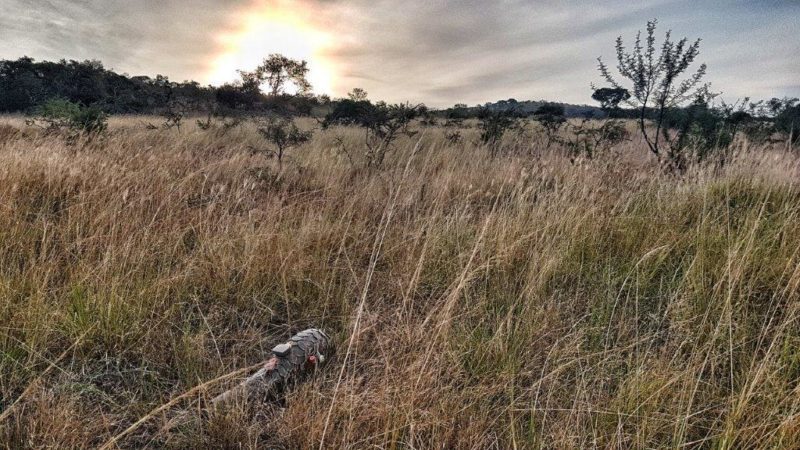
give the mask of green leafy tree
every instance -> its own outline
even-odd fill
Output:
[[[75,133],[94,134],[107,130],[107,116],[97,107],[86,107],[65,99],[51,99],[37,108],[34,116],[28,120],[29,124],[41,127],[49,131],[55,131],[67,129]]]

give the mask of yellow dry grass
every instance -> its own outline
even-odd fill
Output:
[[[4,118],[0,131],[0,409],[15,404],[0,424],[0,442],[10,448],[91,448],[101,445],[156,408],[192,388],[263,359],[271,344],[312,325],[332,332],[340,350],[326,371],[288,393],[283,410],[213,417],[192,430],[158,431],[167,418],[158,416],[117,443],[122,447],[181,448],[800,448],[800,263],[800,158],[783,150],[740,145],[720,164],[706,164],[678,178],[659,169],[639,142],[628,142],[591,161],[572,162],[556,149],[544,150],[538,134],[509,136],[506,145],[519,151],[490,161],[486,149],[473,143],[477,130],[465,130],[463,143],[449,144],[442,129],[430,128],[400,140],[382,170],[364,170],[358,161],[363,138],[357,129],[330,129],[291,153],[281,174],[274,162],[251,150],[265,147],[250,125],[223,134],[188,126],[180,130],[145,130],[141,118],[115,118],[107,136],[69,146],[63,138],[24,128],[18,118]],[[181,407],[197,407],[196,396]]]

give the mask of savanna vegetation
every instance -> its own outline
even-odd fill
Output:
[[[143,115],[117,115],[107,100],[80,99],[42,81],[41,97],[15,96],[26,116],[5,116],[0,125],[0,443],[9,448],[749,448],[800,448],[800,155],[796,147],[797,100],[717,104],[700,65],[691,72],[699,47],[682,40],[656,45],[654,22],[629,51],[618,41],[619,74],[601,62],[601,73],[610,86],[594,89],[603,114],[572,118],[563,104],[543,103],[526,112],[516,102],[434,111],[421,105],[376,103],[361,89],[344,99],[321,101],[309,93],[304,63],[274,56],[227,88],[196,88],[210,99],[198,109],[162,99]],[[280,402],[203,413],[204,402],[233,383],[241,370],[263,361],[272,345],[309,326],[325,328],[339,344],[326,369],[287,391]],[[6,74],[21,61],[0,64],[0,99],[22,85]],[[176,410],[191,411],[203,419],[175,429],[165,427]],[[141,89],[172,92],[186,88],[142,80]],[[62,63],[82,74],[84,63]]]

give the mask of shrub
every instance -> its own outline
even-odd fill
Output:
[[[445,132],[445,138],[447,142],[451,145],[455,145],[461,143],[463,139],[462,134],[457,130],[453,131],[449,131]]]
[[[104,131],[107,129],[107,116],[100,108],[93,106],[88,107],[81,107],[71,118],[72,123],[71,124],[72,128],[87,133],[96,133]]]
[[[612,147],[624,141],[628,138],[628,132],[623,121],[617,120],[611,120],[603,121],[599,127],[594,125],[594,121],[589,119],[585,119],[578,124],[571,127],[571,137],[563,141],[564,145],[569,149],[573,160],[578,156],[583,155],[592,160],[596,154],[607,151]]]
[[[68,100],[62,99],[51,99],[38,107],[35,111],[34,117],[28,120],[28,124],[39,126],[50,131],[68,129],[74,132],[79,132],[87,134],[99,133],[105,131],[107,127],[107,116],[100,108],[93,106],[86,107]]]
[[[4,124],[0,124],[0,145],[10,141],[20,136],[21,134],[20,130],[12,125]]]
[[[499,150],[499,145],[505,133],[516,125],[516,113],[512,110],[497,110],[495,111],[485,108],[479,112],[478,117],[480,121],[480,127],[481,131],[480,138],[481,143],[488,146],[489,151],[491,158],[495,157]]]
[[[550,103],[540,106],[534,113],[533,117],[544,129],[545,135],[547,139],[546,146],[548,149],[551,145],[551,144],[558,141],[558,133],[562,126],[566,123],[564,106]]]
[[[753,116],[749,111],[753,109],[754,104],[749,104],[749,99],[731,104],[723,102],[718,105],[711,104],[709,100],[715,96],[707,94],[698,97],[692,104],[685,108],[673,108],[666,111],[664,115],[665,126],[662,131],[665,141],[674,136],[674,141],[669,150],[670,159],[675,167],[681,169],[685,168],[687,153],[682,149],[692,149],[695,161],[701,161],[707,158],[714,150],[727,148],[733,143],[737,133],[743,131],[753,138],[763,127],[756,123]]]
[[[790,99],[782,108],[775,118],[775,130],[786,135],[792,144],[796,144],[800,143],[800,104],[797,103],[797,99]]]
[[[241,125],[245,120],[246,116],[238,111],[230,110],[219,105],[210,105],[206,112],[206,117],[204,120],[198,119],[196,123],[199,129],[206,131],[214,129],[218,129],[223,136],[230,130]]]
[[[379,108],[367,100],[342,99],[337,102],[331,112],[326,115],[323,122],[323,126],[328,127],[334,125],[350,125],[367,126],[372,123],[379,114]]]
[[[264,126],[257,128],[262,137],[277,149],[274,153],[278,160],[279,166],[282,167],[283,156],[286,150],[290,148],[296,147],[310,140],[313,132],[300,130],[296,125],[294,121],[288,118],[271,118]]]
[[[360,96],[340,100],[322,122],[323,128],[327,128],[334,125],[354,125],[362,127],[365,131],[366,160],[369,167],[381,167],[387,153],[401,132],[410,135],[415,134],[408,129],[408,125],[416,118],[426,110],[424,105],[396,104],[390,105],[383,102],[373,103],[365,99],[359,100]]]
[[[240,84],[225,84],[216,89],[215,95],[216,101],[222,106],[233,110],[240,109],[252,109],[256,104],[262,100],[262,96],[257,89],[250,89]]]

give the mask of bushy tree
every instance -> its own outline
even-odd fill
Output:
[[[629,100],[631,96],[629,91],[627,89],[616,87],[618,88],[600,88],[593,91],[592,98],[601,104],[601,108],[610,117],[618,116],[619,108],[620,104]]]
[[[107,117],[98,107],[85,107],[65,99],[51,99],[35,109],[35,114],[28,120],[29,124],[41,127],[49,131],[54,131],[66,129],[74,133],[95,134],[107,130]]]
[[[471,115],[471,109],[467,105],[462,103],[458,103],[452,107],[445,110],[445,115],[448,120],[461,121],[470,117]]]
[[[673,140],[668,154],[674,167],[681,170],[685,168],[690,156],[696,161],[702,161],[715,151],[728,148],[734,141],[738,132],[743,132],[752,139],[765,140],[772,132],[768,122],[756,119],[755,115],[758,103],[750,103],[748,98],[730,104],[723,101],[718,104],[714,103],[715,95],[705,93],[696,98],[691,104],[683,108],[672,108],[665,112],[663,133],[666,139],[672,136]],[[691,151],[682,151],[683,148]]]
[[[378,107],[367,100],[355,100],[348,98],[336,101],[334,107],[325,117],[323,121],[323,126],[328,127],[334,125],[349,125],[368,126],[379,114]]]
[[[309,69],[306,61],[292,59],[280,54],[272,54],[261,63],[254,71],[250,72],[241,71],[242,83],[246,90],[250,90],[266,83],[269,89],[269,95],[276,96],[283,95],[288,81],[296,87],[298,94],[306,94],[311,92],[311,85],[307,79]]]
[[[368,93],[364,89],[360,88],[355,88],[348,94],[348,98],[353,101],[356,102],[366,101],[368,98]]]
[[[661,159],[666,152],[669,159],[680,156],[679,140],[673,140],[669,133],[663,133],[664,123],[668,110],[705,95],[709,88],[701,83],[706,71],[706,64],[701,64],[693,74],[682,80],[680,78],[694,62],[699,54],[700,39],[690,43],[686,37],[676,42],[671,39],[671,31],[667,32],[663,42],[657,51],[655,31],[657,20],[647,22],[647,34],[643,44],[641,32],[637,33],[632,51],[627,51],[620,36],[616,43],[617,69],[620,75],[630,83],[631,98],[626,101],[639,110],[639,128],[651,152]],[[613,89],[625,89],[601,58],[598,58],[600,72]],[[653,111],[654,131],[647,128],[648,111]],[[662,140],[666,141],[667,152]]]
[[[71,128],[88,134],[99,133],[105,131],[107,128],[107,116],[99,107],[93,106],[88,107],[80,107],[77,112],[71,116]]]

